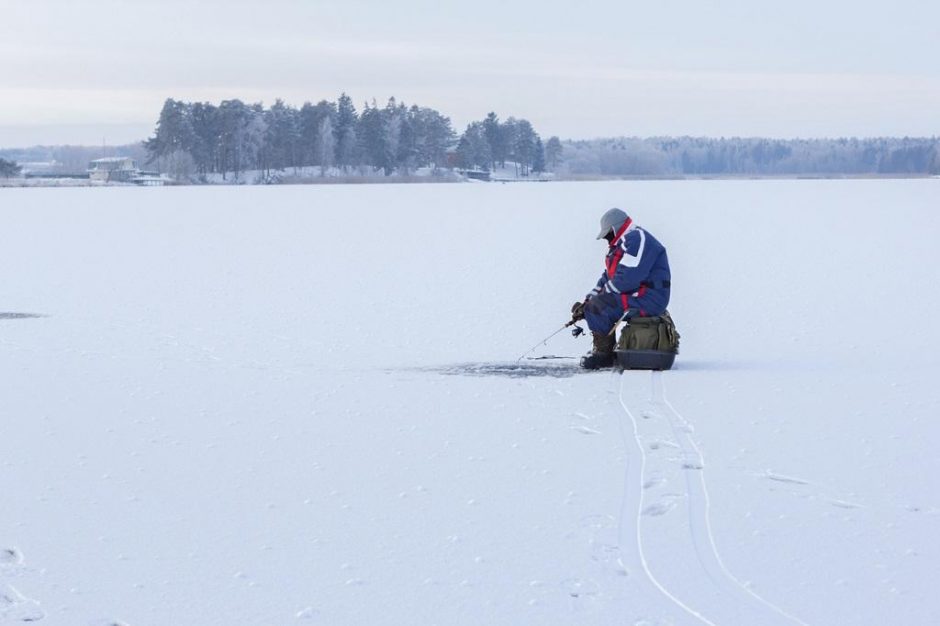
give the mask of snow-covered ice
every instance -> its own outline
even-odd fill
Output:
[[[461,185],[21,189],[0,191],[0,452],[0,622],[61,625],[404,624],[929,624],[940,615],[935,583],[940,573],[940,430],[938,249],[938,180],[692,181]],[[515,362],[516,357],[559,326],[601,272],[604,244],[594,240],[598,215],[617,204],[667,244],[673,268],[673,313],[683,340],[676,368],[670,372],[579,373],[572,359]],[[534,354],[579,355],[590,343],[562,332]]]

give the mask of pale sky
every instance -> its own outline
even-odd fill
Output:
[[[373,97],[383,104],[389,97],[434,108],[451,117],[457,130],[490,111],[530,119],[541,134],[573,138],[667,135],[818,137],[940,134],[940,3],[935,0],[801,0],[775,1],[643,0],[556,1],[306,0],[147,0],[0,0],[0,148],[48,143],[114,144],[142,139],[151,132],[165,98],[216,101],[233,98],[270,105],[277,96],[296,106],[349,93],[359,107]]]

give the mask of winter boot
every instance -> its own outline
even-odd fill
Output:
[[[614,349],[615,343],[615,338],[614,334],[592,332],[593,338],[593,350],[583,357],[580,362],[581,367],[585,369],[599,369],[612,367],[615,361]]]

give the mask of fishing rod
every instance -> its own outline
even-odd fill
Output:
[[[559,333],[573,325],[575,325],[571,332],[574,337],[577,337],[584,333],[584,329],[575,324],[580,320],[573,319],[552,333],[542,341],[538,343],[518,358],[516,362],[520,361],[539,347],[539,346],[547,344],[548,339],[549,340]]]

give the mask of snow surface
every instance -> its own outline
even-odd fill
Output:
[[[937,624],[940,557],[939,325],[937,180],[778,181],[774,180],[455,185],[18,189],[0,192],[0,379],[0,623],[65,625],[480,624]],[[667,245],[673,268],[673,313],[682,336],[682,352],[671,372],[575,373],[573,360],[514,362],[521,353],[558,327],[600,273],[604,245],[594,240],[597,217],[613,204],[623,207]],[[562,332],[534,354],[578,355],[589,343]]]

